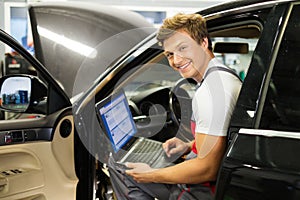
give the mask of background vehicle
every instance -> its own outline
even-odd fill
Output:
[[[252,1],[236,1],[211,8],[200,12],[206,19],[216,56],[238,72],[244,80],[237,104],[233,114],[228,132],[228,150],[224,158],[217,181],[216,199],[298,199],[299,166],[296,152],[299,148],[298,97],[299,62],[298,58],[299,36],[299,1]],[[75,93],[81,94],[73,104],[72,113],[68,100],[56,83],[41,66],[37,68],[45,79],[48,87],[48,103],[51,115],[36,119],[28,126],[28,120],[1,124],[0,138],[10,137],[26,130],[49,131],[55,134],[44,145],[34,142],[28,143],[18,139],[18,149],[23,149],[19,155],[25,155],[34,164],[23,166],[23,156],[19,156],[7,161],[15,151],[15,145],[5,145],[0,147],[0,163],[18,163],[14,165],[5,165],[6,170],[1,173],[2,192],[0,190],[0,198],[10,198],[4,195],[9,176],[4,173],[19,172],[14,169],[27,169],[39,172],[47,170],[46,180],[44,188],[48,188],[56,177],[55,187],[51,187],[38,198],[47,199],[56,195],[53,191],[63,191],[64,199],[75,199],[74,191],[77,190],[76,199],[110,198],[109,177],[106,173],[106,162],[111,150],[108,141],[98,123],[95,111],[95,104],[118,88],[124,89],[131,107],[132,112],[141,135],[163,141],[175,135],[189,141],[188,123],[190,115],[190,103],[194,90],[194,84],[181,79],[169,66],[155,38],[154,33],[105,68],[93,82],[85,82],[81,87],[82,77],[90,76],[89,68],[96,65],[88,58],[84,58],[77,75],[74,79]],[[24,191],[15,196],[22,199],[24,194],[34,199],[43,186],[39,185],[36,189]],[[63,135],[69,133],[68,119],[74,125],[74,142],[71,136],[64,139]],[[52,100],[59,98],[68,103],[56,105]],[[99,52],[104,46],[100,44],[94,48]],[[41,162],[36,161],[32,155],[36,155]],[[48,150],[44,155],[40,148]],[[72,168],[76,169],[76,174],[70,172]],[[39,178],[38,173],[33,173]]]

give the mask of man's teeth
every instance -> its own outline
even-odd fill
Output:
[[[182,69],[186,68],[190,63],[191,62],[187,63],[184,65],[178,68]]]

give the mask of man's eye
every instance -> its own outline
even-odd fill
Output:
[[[182,51],[186,49],[188,47],[184,46],[181,46],[179,49],[179,51]]]

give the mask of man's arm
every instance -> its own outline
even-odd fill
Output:
[[[182,183],[191,184],[207,182],[216,180],[217,175],[220,164],[225,151],[226,143],[226,137],[222,136],[214,136],[198,133],[197,132],[195,140],[197,148],[199,153],[197,157],[193,159],[185,161],[174,166],[169,167],[160,169],[143,168],[145,170],[138,170],[139,166],[134,164],[128,167],[133,167],[133,170],[127,170],[126,173],[130,175],[138,182],[144,182],[167,183],[173,184]]]

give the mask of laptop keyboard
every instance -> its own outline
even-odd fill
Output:
[[[133,151],[127,158],[125,161],[126,162],[140,162],[145,163],[151,166],[157,159],[158,157],[162,156],[163,153],[164,155],[164,151],[162,147],[162,144],[158,142],[154,142],[149,140],[143,140]]]

